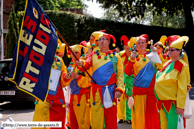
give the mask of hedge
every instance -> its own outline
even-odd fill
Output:
[[[184,29],[179,29],[167,28],[155,26],[142,25],[138,24],[130,23],[117,22],[113,21],[100,19],[84,15],[61,11],[45,11],[48,16],[50,19],[52,21],[63,37],[67,42],[70,45],[79,44],[80,42],[84,40],[89,41],[90,36],[92,32],[100,30],[106,30],[107,33],[114,35],[117,41],[116,46],[121,48],[122,50],[122,46],[120,42],[120,38],[122,35],[126,35],[129,39],[133,36],[138,36],[142,34],[148,34],[149,38],[156,42],[159,40],[162,35],[170,36],[171,35],[191,35]],[[187,54],[191,53],[188,48],[193,44],[189,43],[186,48]],[[19,18],[20,23],[21,23],[23,15],[21,11],[18,16]],[[70,60],[67,59],[67,57],[64,57],[65,61],[65,63],[67,66]],[[194,37],[190,36],[190,40]],[[112,45],[111,47],[110,45],[110,49],[113,49]]]

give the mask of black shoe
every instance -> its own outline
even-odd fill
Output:
[[[127,120],[129,121],[126,121],[126,123],[131,124],[132,123],[131,120]]]
[[[125,121],[121,119],[121,120],[118,121],[118,123],[124,123]]]

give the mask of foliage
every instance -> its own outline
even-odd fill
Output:
[[[13,53],[15,48],[17,37],[19,32],[17,20],[17,17],[14,10],[14,6],[12,6],[11,12],[9,17],[8,24],[8,32],[6,36],[6,40],[5,38],[7,44],[6,57],[7,58],[11,58],[13,57]]]
[[[103,4],[102,7],[106,9],[113,7],[118,11],[120,16],[129,20],[130,20],[135,17],[142,18],[144,17],[144,13],[147,9],[147,7],[151,6],[154,10],[152,15],[158,14],[162,14],[163,11],[165,11],[167,15],[173,16],[174,14],[177,15],[178,15],[180,11],[185,17],[187,27],[191,27],[193,24],[193,19],[191,13],[191,11],[194,11],[194,0],[188,0],[190,1],[182,0],[175,0],[177,1],[171,0],[131,0],[98,0],[96,1]]]
[[[138,36],[145,33],[149,35],[149,37],[155,41],[159,40],[161,35],[165,35],[169,36],[173,34],[176,30],[176,34],[183,35],[185,31],[181,29],[165,28],[160,27],[156,26],[149,26],[130,23],[124,22],[125,23],[108,20],[104,20],[84,15],[80,15],[68,12],[58,11],[45,11],[48,16],[50,19],[54,24],[68,44],[71,45],[78,44],[82,41],[84,40],[89,41],[90,36],[92,32],[100,30],[107,30],[106,32],[110,34],[114,35],[117,41],[116,46],[121,48],[122,50],[122,46],[120,42],[120,36],[125,35],[129,38],[133,36]],[[18,16],[19,20],[19,23],[23,22],[22,21],[23,14],[21,11]],[[64,58],[66,66],[67,65],[68,65],[70,60],[65,56]],[[114,49],[111,44],[109,49]],[[152,33],[156,31],[157,29],[157,33]]]
[[[73,1],[69,0],[37,0],[37,1],[39,4],[43,9],[44,10],[58,10],[62,8],[83,8],[83,9],[87,7],[88,6],[84,4],[82,0],[77,0]],[[16,0],[15,3],[16,11],[24,11],[26,0]]]

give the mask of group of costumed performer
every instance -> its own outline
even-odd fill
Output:
[[[117,109],[118,116],[119,122],[117,123],[122,123],[126,121],[127,123],[131,124],[131,109],[129,109],[127,102],[128,104],[128,97],[131,97],[132,96],[132,92],[133,84],[134,75],[129,76],[124,73],[124,83],[125,87],[123,93],[119,99],[119,102],[117,106],[118,106]],[[123,64],[123,72],[128,62],[128,59],[131,54],[132,51],[129,40],[127,36],[123,35],[120,40],[121,40],[121,44],[123,41],[124,49],[124,50],[119,52],[119,54],[121,57]]]
[[[109,50],[110,39],[112,38],[115,44],[116,40],[112,35],[104,33],[100,33],[98,37],[98,43],[100,47],[100,48],[95,51],[93,51],[86,61],[80,61],[76,63],[79,65],[79,70],[83,70],[81,66],[83,65],[86,69],[90,69],[88,68],[92,67],[92,76],[93,80],[91,80],[92,85],[91,86],[90,94],[91,114],[91,123],[92,129],[103,129],[105,123],[105,128],[110,129],[118,129],[117,124],[117,98],[120,97],[123,91],[124,82],[123,71],[123,66],[121,58],[119,55]]]
[[[138,37],[132,37],[129,42],[136,44],[136,45],[138,52],[134,51],[132,52],[127,65],[125,68],[125,71],[126,75],[130,76],[134,74],[133,87],[134,105],[132,109],[132,128],[137,129],[158,129],[159,127],[159,117],[158,112],[156,106],[156,98],[154,92],[155,80],[157,69],[162,69],[161,64],[154,63],[148,59],[146,55],[150,52],[147,49],[148,41],[149,39],[147,34],[143,34],[145,35],[141,35]],[[153,52],[157,52],[157,49],[153,46],[150,47]]]
[[[187,91],[187,86],[190,86],[190,77],[189,68],[187,64],[181,57],[182,53],[182,48],[185,41],[187,43],[189,38],[186,36],[179,37],[175,36],[171,36],[166,39],[165,43],[168,44],[169,48],[169,52],[168,52],[170,59],[165,63],[163,68],[159,71],[158,72],[156,76],[155,92],[157,99],[157,107],[160,113],[161,127],[161,129],[177,129],[178,121],[179,117],[182,118],[182,115],[184,110]]]
[[[45,102],[39,101],[36,98],[35,106],[35,110],[33,118],[33,121],[61,121],[62,123],[62,129],[65,129],[66,110],[65,107],[65,100],[63,90],[62,88],[66,86],[65,83],[64,79],[61,77],[63,74],[67,72],[66,67],[64,63],[62,58],[59,57],[61,54],[63,57],[65,49],[65,44],[62,44],[60,40],[58,40],[58,45],[54,59],[54,61],[51,68],[61,72],[61,76],[60,75],[59,81],[57,85],[56,89],[57,90],[49,89],[47,97]],[[59,56],[57,55],[58,53],[59,55]]]

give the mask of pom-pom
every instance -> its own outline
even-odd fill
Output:
[[[57,58],[56,54],[54,58],[56,59]]]
[[[110,54],[111,59],[113,56],[113,54]]]
[[[136,58],[138,58],[138,55],[136,55]]]
[[[58,63],[57,61],[57,65],[60,65],[59,61]]]
[[[99,53],[97,53],[95,54],[99,55]]]
[[[151,44],[150,40],[148,43],[149,44]]]
[[[82,54],[82,57],[86,56],[84,55],[86,54]]]
[[[105,105],[101,105],[102,109],[104,106]]]
[[[72,56],[68,55],[68,59],[69,58]]]
[[[104,59],[107,60],[107,56],[105,56]]]
[[[143,58],[143,61],[146,61],[146,58]]]
[[[169,55],[166,56],[169,57]]]
[[[57,59],[58,63],[60,60],[61,59]]]
[[[89,103],[87,103],[87,106],[89,106]]]
[[[113,101],[113,105],[116,105],[115,101],[114,103]]]
[[[114,47],[117,45],[113,44],[111,45]]]
[[[52,68],[53,67],[56,65],[52,64]]]
[[[102,58],[100,57],[102,56],[98,56],[98,59]]]
[[[115,52],[113,52],[113,55],[115,55]]]
[[[92,45],[94,48],[95,44],[95,43],[93,43]]]
[[[89,102],[90,102],[90,99],[86,100]]]
[[[77,105],[78,106],[80,106],[79,102]]]
[[[163,46],[163,48],[166,48],[166,46]]]
[[[136,58],[136,61],[139,61],[139,58]]]
[[[131,46],[130,51],[132,51],[133,50]]]
[[[35,101],[34,104],[37,105],[38,103],[38,101]]]
[[[57,48],[58,49],[60,49],[59,45]]]
[[[120,99],[117,100],[120,101]]]
[[[95,102],[93,102],[93,105],[95,105]]]
[[[65,104],[63,104],[62,107],[65,108]]]
[[[73,62],[70,62],[70,65],[73,65]]]

